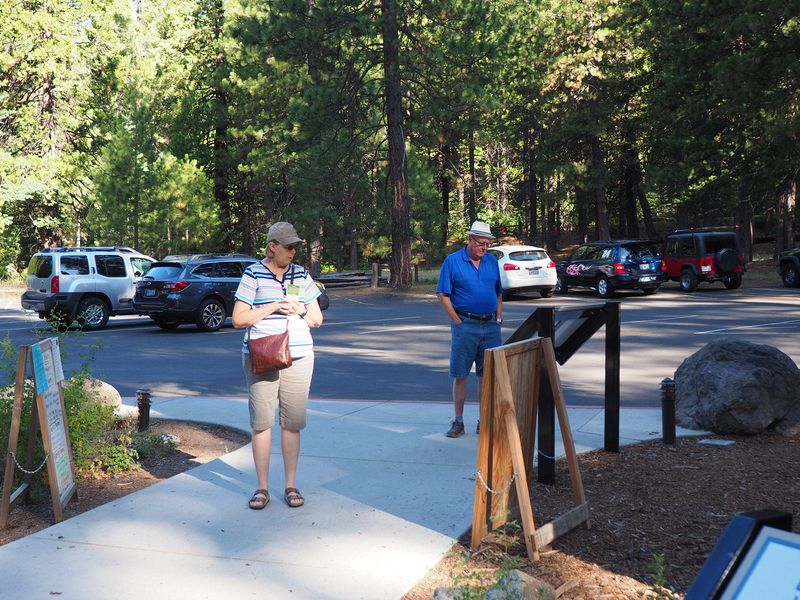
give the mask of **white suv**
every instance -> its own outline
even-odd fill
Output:
[[[136,314],[132,303],[136,283],[150,268],[155,259],[125,247],[54,247],[43,249],[31,258],[27,271],[27,291],[22,294],[22,308],[38,312],[40,319],[58,312],[68,324],[77,318],[85,329],[94,330],[105,328],[110,316],[129,314]]]

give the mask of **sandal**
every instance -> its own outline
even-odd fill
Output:
[[[266,507],[270,499],[268,491],[265,489],[257,489],[249,501],[249,508],[256,510],[260,510]]]
[[[292,508],[300,507],[304,505],[304,499],[302,495],[297,488],[290,487],[285,489],[284,496],[285,501],[288,506]]]

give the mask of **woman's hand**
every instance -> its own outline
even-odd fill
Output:
[[[296,300],[292,298],[285,298],[278,302],[280,306],[278,311],[282,314],[289,316],[303,314],[305,311],[304,306]]]

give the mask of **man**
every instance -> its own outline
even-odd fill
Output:
[[[479,401],[485,349],[501,346],[502,294],[497,259],[487,251],[493,237],[489,225],[480,221],[474,221],[468,233],[468,243],[464,248],[446,257],[441,269],[436,292],[442,306],[451,321],[451,349],[449,374],[453,378],[452,393],[455,417],[447,436],[453,438],[464,435],[463,410],[466,398],[467,379],[474,363],[478,379]]]

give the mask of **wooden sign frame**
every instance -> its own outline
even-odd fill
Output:
[[[551,338],[534,338],[488,350],[485,354],[481,404],[481,428],[479,442],[471,546],[475,550],[487,533],[489,525],[494,529],[506,523],[512,515],[518,514],[522,522],[528,557],[531,561],[539,559],[539,549],[549,545],[558,537],[580,524],[589,529],[589,507],[586,501]],[[537,407],[542,370],[549,381],[553,394],[575,499],[575,506],[537,531],[534,522],[527,474],[532,468]]]
[[[33,469],[33,463],[38,429],[41,433],[45,454],[45,460],[42,466],[46,465],[55,521],[62,521],[64,508],[77,491],[73,454],[68,429],[62,383],[64,378],[57,338],[50,338],[31,346],[19,346],[12,418],[5,467],[3,491],[0,501],[0,528],[6,528],[10,509],[30,490],[30,476],[40,469]],[[16,458],[22,415],[25,383],[29,362],[32,367],[34,391],[28,434],[25,467],[21,466]],[[23,471],[21,486],[11,492],[16,466]]]

